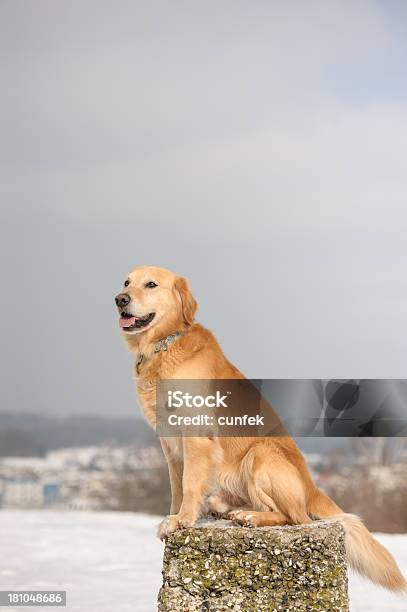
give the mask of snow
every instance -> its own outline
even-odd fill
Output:
[[[67,612],[154,612],[156,608],[156,596],[161,583],[161,563],[163,546],[154,533],[160,518],[130,513],[2,510],[0,514],[0,590],[67,590]],[[355,576],[350,576],[351,612],[407,612],[407,599],[397,597]],[[378,538],[395,556],[405,574],[407,574],[407,535],[388,535],[378,534]],[[10,610],[25,610],[28,608],[6,608]]]

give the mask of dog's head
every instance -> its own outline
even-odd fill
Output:
[[[135,268],[128,276],[124,283],[122,290],[115,298],[116,305],[119,313],[119,323],[122,330],[127,335],[143,334],[154,327],[163,335],[188,327],[193,323],[195,313],[197,309],[197,303],[191,293],[188,282],[185,278],[177,276],[164,268],[146,266]]]

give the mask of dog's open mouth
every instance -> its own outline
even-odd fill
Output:
[[[130,331],[141,328],[146,327],[154,318],[156,313],[150,313],[142,317],[136,317],[128,313],[122,312],[119,320],[119,324],[121,328],[125,331]]]

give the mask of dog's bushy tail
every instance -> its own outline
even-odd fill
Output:
[[[392,591],[402,593],[407,591],[407,583],[391,553],[372,536],[358,516],[344,513],[330,498],[317,488],[309,504],[309,511],[313,516],[341,522],[345,531],[345,545],[348,563],[355,571],[369,579],[376,584]]]

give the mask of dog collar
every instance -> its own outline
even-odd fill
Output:
[[[156,342],[154,346],[154,353],[157,353],[161,351],[167,351],[169,346],[179,337],[182,335],[182,332],[177,331],[173,334],[171,334],[164,338]],[[145,358],[143,353],[139,355],[138,360],[136,364],[136,369],[138,375],[140,372],[140,367]]]
[[[169,346],[180,336],[183,334],[177,330],[174,334],[171,334],[155,343],[154,353],[157,353],[161,351],[167,351]]]

